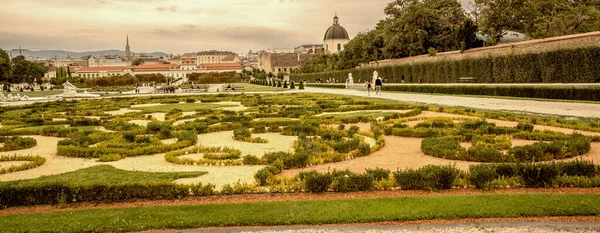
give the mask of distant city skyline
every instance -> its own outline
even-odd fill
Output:
[[[322,43],[324,32],[332,23],[332,19],[336,11],[340,19],[340,24],[346,28],[352,39],[357,33],[372,29],[379,20],[386,18],[383,9],[391,0],[358,1],[352,0],[155,0],[4,0],[0,13],[3,17],[3,26],[0,30],[0,48],[7,50],[18,48],[33,50],[66,50],[76,52],[113,49],[124,50],[128,33],[132,52],[163,52],[177,54],[189,52],[216,49],[242,53],[275,47],[281,50],[292,50],[295,45]]]

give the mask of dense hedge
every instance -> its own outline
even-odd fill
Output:
[[[60,204],[84,202],[115,202],[141,199],[150,200],[180,199],[188,197],[213,195],[216,193],[213,185],[182,185],[170,183],[140,184],[124,184],[106,185],[102,184],[96,185],[77,186],[56,182],[57,183],[24,185],[14,184],[0,184],[0,208],[4,208],[14,206],[21,206],[51,204]]]
[[[0,147],[0,151],[8,151],[19,150],[33,147],[37,145],[37,141],[33,138],[28,138],[20,137],[16,136],[18,137],[0,137],[0,143],[5,143]]]
[[[600,47],[588,47],[586,48],[565,49],[539,53],[500,56],[449,61],[427,62],[377,68],[355,69],[323,73],[301,74],[291,74],[290,79],[296,81],[306,80],[312,82],[319,78],[325,80],[332,77],[343,84],[351,71],[355,82],[371,79],[374,71],[378,72],[380,77],[384,78],[387,83],[400,83],[403,77],[406,83],[419,83],[419,79],[423,83],[448,83],[457,82],[460,77],[474,77],[474,82],[483,83],[585,83],[600,82],[600,64],[596,61],[600,60]]]
[[[240,160],[241,151],[237,149],[226,147],[208,147],[198,146],[191,148],[182,150],[174,151],[167,152],[164,157],[168,162],[179,164],[192,165],[218,165],[233,166],[242,165],[243,160]],[[202,154],[203,158],[199,159],[181,158],[178,156],[186,155],[189,154]]]

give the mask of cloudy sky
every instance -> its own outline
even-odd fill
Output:
[[[151,52],[160,51],[174,54],[212,49],[227,50],[244,53],[250,50],[257,50],[275,47],[284,49],[307,43],[321,43],[325,31],[332,23],[333,15],[337,12],[341,23],[348,31],[351,37],[362,31],[370,30],[381,19],[385,17],[383,10],[390,0],[2,0],[0,11],[3,20],[0,30],[0,48],[11,49],[20,46],[33,50],[54,49],[69,50],[78,52],[95,50],[114,49],[124,50],[126,34],[129,34],[132,50],[136,52]]]

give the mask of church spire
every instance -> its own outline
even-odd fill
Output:
[[[131,58],[130,46],[129,43],[128,35],[127,33],[126,43],[125,54],[128,57],[126,58]]]

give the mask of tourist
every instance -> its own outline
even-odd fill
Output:
[[[383,81],[382,81],[380,77],[378,77],[375,82],[375,85],[376,95],[381,95],[381,89]]]
[[[369,97],[370,95],[370,91],[372,87],[371,82],[367,80],[366,83],[368,94]]]

